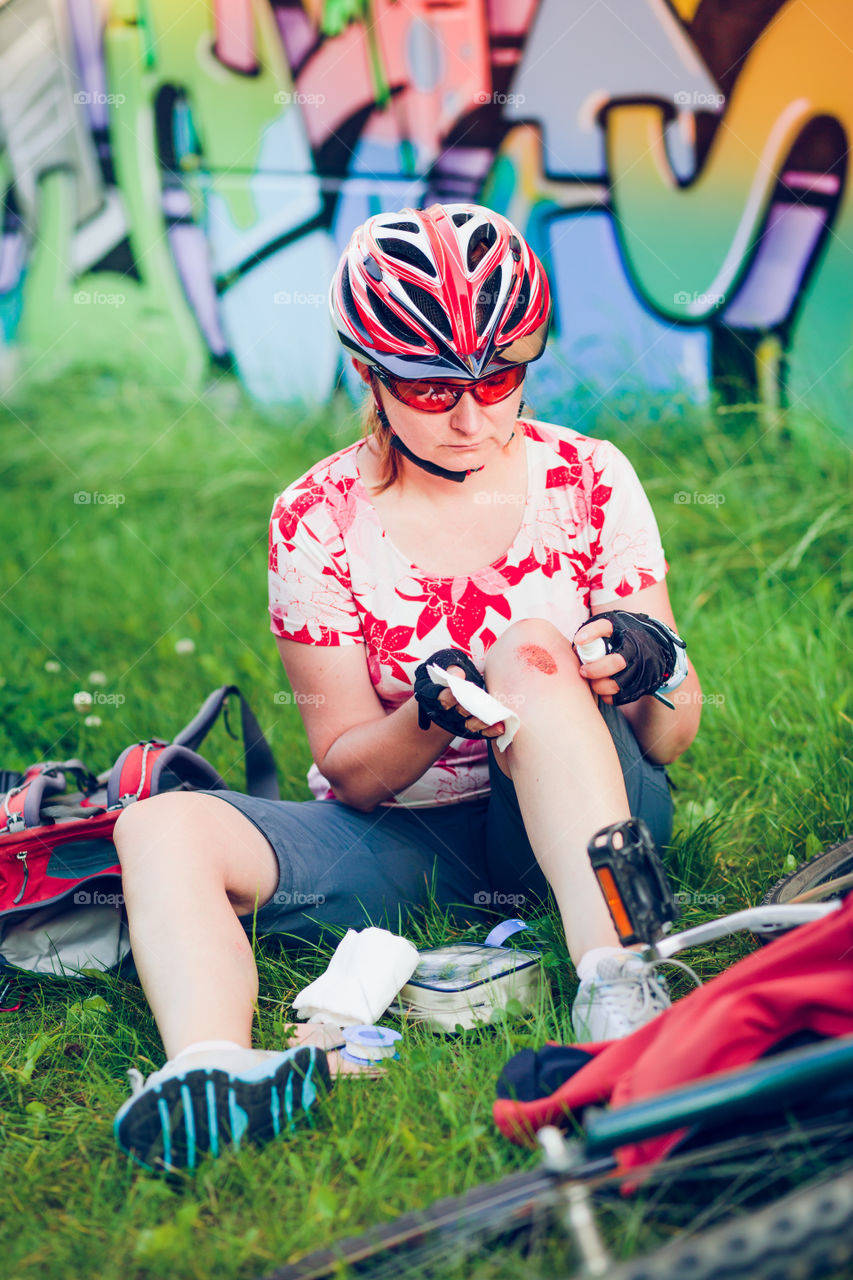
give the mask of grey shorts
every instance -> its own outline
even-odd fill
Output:
[[[488,912],[505,917],[532,915],[548,898],[548,888],[526,835],[513,784],[499,769],[490,750],[490,796],[468,802],[418,809],[378,807],[366,813],[335,800],[271,801],[229,791],[208,792],[240,810],[269,841],[279,864],[279,885],[272,898],[253,915],[240,917],[248,932],[285,935],[291,945],[315,943],[326,929],[362,928],[374,923],[401,932],[407,916],[434,905],[462,920],[484,920]],[[670,842],[672,827],[672,803],[666,770],[644,758],[630,725],[618,709],[599,704],[619,754],[632,815],[645,818],[659,846]]]

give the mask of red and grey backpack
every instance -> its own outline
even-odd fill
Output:
[[[88,968],[107,969],[118,965],[130,951],[121,891],[121,872],[111,834],[119,814],[128,804],[171,790],[228,789],[219,774],[196,750],[222,712],[231,694],[240,698],[247,794],[279,799],[274,758],[255,717],[236,686],[224,686],[211,693],[195,717],[171,741],[155,738],[128,746],[108,771],[94,776],[80,760],[35,763],[24,771],[0,770],[0,966],[9,965],[39,973],[73,975]]]

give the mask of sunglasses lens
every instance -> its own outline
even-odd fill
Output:
[[[424,412],[445,412],[456,404],[461,395],[461,390],[446,382],[435,382],[427,380],[408,380],[395,378],[388,381],[389,389],[396,398],[409,407]]]
[[[473,384],[473,391],[475,398],[479,403],[489,405],[497,403],[506,398],[522,383],[525,373],[525,365],[515,365]]]
[[[483,379],[473,382],[455,381],[409,380],[386,375],[383,380],[394,397],[408,407],[422,412],[437,413],[446,412],[457,404],[465,391],[471,391],[476,401],[484,405],[492,405],[508,397],[522,383],[526,370],[525,365],[515,365]]]

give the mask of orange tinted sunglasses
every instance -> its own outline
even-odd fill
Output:
[[[394,398],[408,407],[426,413],[444,413],[457,405],[464,393],[470,391],[476,402],[482,405],[493,405],[505,399],[522,384],[526,371],[526,364],[510,366],[484,378],[475,381],[455,380],[403,379],[377,368],[371,370]]]

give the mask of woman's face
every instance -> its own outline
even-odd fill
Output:
[[[456,405],[445,413],[425,413],[408,407],[395,398],[378,380],[374,379],[373,385],[394,431],[405,445],[418,457],[449,470],[460,471],[482,467],[507,445],[512,436],[523,393],[523,383],[506,398],[493,405],[481,405],[470,392],[464,393]]]

